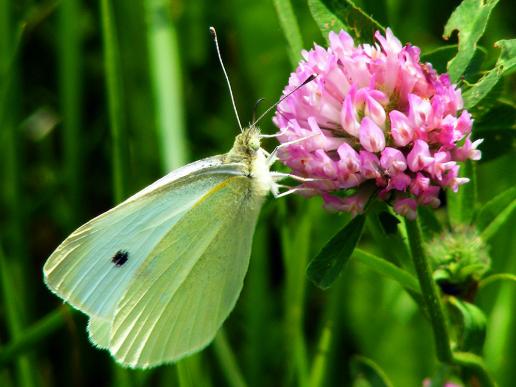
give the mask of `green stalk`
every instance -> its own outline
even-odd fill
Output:
[[[325,377],[327,369],[328,355],[333,335],[334,313],[331,311],[325,322],[318,344],[316,353],[310,375],[309,384],[310,387],[315,387],[324,386]],[[329,309],[335,309],[331,305]],[[335,304],[332,299],[331,304]]]
[[[238,366],[235,356],[232,351],[223,329],[221,329],[218,333],[214,341],[213,346],[222,370],[230,387],[245,387],[247,386]]]
[[[169,1],[165,0],[145,0],[144,4],[147,24],[147,39],[149,51],[150,72],[155,105],[155,109],[163,163],[166,171],[175,169],[185,164],[188,159],[188,155],[185,134],[183,91],[180,57],[176,30],[172,20]]]
[[[74,219],[80,219],[82,183],[81,160],[82,150],[80,138],[81,106],[81,86],[80,63],[81,37],[77,22],[80,18],[80,7],[79,0],[67,0],[60,3],[59,18],[59,77],[59,82],[61,106],[63,120],[64,172],[70,205],[69,218],[70,223],[76,223]]]
[[[433,330],[438,360],[447,364],[451,363],[453,359],[450,344],[450,340],[442,304],[440,300],[438,290],[432,277],[432,270],[423,249],[420,227],[418,221],[412,221],[406,220],[406,226],[407,234],[414,264],[419,282],[424,302],[429,315]]]
[[[500,280],[508,281],[516,283],[516,275],[509,273],[499,273],[491,275],[490,275],[484,278],[479,282],[478,287],[480,289],[481,289],[487,285],[488,285],[497,281],[502,281]]]
[[[287,348],[291,348],[290,355],[293,357],[291,363],[295,368],[289,372],[294,373],[296,377],[296,385],[305,386],[308,381],[308,365],[306,344],[304,340],[303,327],[304,307],[306,284],[305,272],[308,260],[310,235],[311,231],[310,208],[305,207],[303,212],[296,213],[300,219],[293,224],[289,223],[285,211],[285,203],[280,203],[280,209],[282,226],[281,231],[282,254],[284,259],[286,271],[285,320],[286,340]]]
[[[13,14],[13,2],[6,0],[0,0],[0,141],[3,175],[1,185],[5,196],[1,198],[3,206],[0,210],[6,219],[8,225],[0,237],[10,243],[6,246],[10,259],[5,258],[0,250],[0,259],[3,300],[3,305],[6,321],[6,326],[9,337],[14,340],[22,336],[28,310],[26,295],[30,292],[29,285],[24,281],[27,267],[25,216],[25,210],[23,206],[23,191],[20,180],[21,172],[23,168],[22,163],[20,141],[17,123],[17,112],[19,105],[17,56],[22,28],[15,25]],[[20,356],[16,360],[17,383],[22,386],[31,386],[36,385],[37,376],[36,371],[36,366],[28,356]]]
[[[23,329],[23,317],[20,312],[20,305],[25,305],[21,298],[21,294],[18,288],[15,284],[16,278],[18,277],[14,271],[15,267],[12,263],[7,261],[0,246],[0,275],[2,287],[3,303],[4,311],[6,318],[6,324],[9,335],[13,341],[21,340],[24,334]],[[18,382],[21,387],[29,387],[36,386],[36,376],[32,371],[34,367],[27,356],[18,356],[16,363],[18,378]]]
[[[1,235],[9,244],[5,246],[10,256],[15,257],[20,264],[25,260],[24,212],[22,205],[23,192],[20,185],[21,167],[20,150],[20,143],[16,124],[17,98],[16,92],[18,88],[16,84],[18,78],[16,61],[18,42],[16,32],[12,22],[11,5],[9,0],[0,0],[0,103],[3,103],[0,107],[0,146],[2,146],[2,165],[4,169],[3,182],[2,186],[4,195],[3,199],[5,206],[3,212],[9,226]]]
[[[121,68],[119,60],[119,48],[116,33],[116,27],[111,4],[109,0],[100,0],[100,10],[102,22],[102,34],[104,54],[105,77],[107,94],[110,126],[111,131],[113,160],[112,164],[113,172],[114,196],[116,204],[125,198],[127,191],[128,148],[126,137],[123,132],[123,112],[122,97]]]
[[[419,284],[413,275],[393,264],[387,260],[376,256],[368,252],[358,248],[353,251],[353,257],[359,262],[367,266],[371,269],[383,275],[396,281],[409,292],[418,296],[420,296],[420,291]]]
[[[181,387],[195,387],[200,386],[207,387],[212,386],[207,374],[204,374],[202,366],[202,359],[203,361],[202,353],[199,353],[192,356],[185,358],[175,365],[177,370],[179,385]]]
[[[29,350],[40,342],[44,340],[51,334],[63,326],[66,318],[65,314],[68,313],[68,309],[65,305],[51,312],[28,328],[23,331],[23,334],[18,336],[2,347],[0,351],[0,367],[4,366],[18,356]]]
[[[254,236],[253,249],[248,272],[245,281],[245,286],[243,294],[244,298],[241,303],[244,309],[244,319],[243,323],[246,328],[244,341],[246,344],[243,354],[244,359],[242,367],[246,376],[247,380],[253,381],[262,379],[266,384],[268,379],[263,379],[263,376],[266,372],[268,343],[263,338],[267,336],[272,326],[271,305],[269,301],[273,296],[269,280],[270,269],[268,260],[269,254],[268,232],[269,228],[266,222],[259,221]],[[270,219],[267,209],[262,213],[261,220]]]

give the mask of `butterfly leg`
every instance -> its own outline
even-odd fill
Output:
[[[316,191],[312,188],[306,187],[292,187],[284,185],[279,184],[275,184],[271,191],[274,197],[277,198],[283,197],[294,193],[297,192],[303,191],[308,192],[314,192]],[[279,192],[280,187],[281,188],[287,188],[287,190],[283,192]]]
[[[277,154],[280,149],[289,146],[303,141],[316,136],[320,135],[320,133],[314,133],[307,136],[302,137],[295,140],[286,142],[279,145],[274,148],[272,152],[268,155],[267,160],[269,166],[272,166],[278,159]]]
[[[291,178],[297,181],[302,182],[315,182],[320,181],[326,179],[307,178],[299,176],[292,174],[280,172],[272,171],[271,170],[270,175],[274,182],[280,181],[287,178]]]

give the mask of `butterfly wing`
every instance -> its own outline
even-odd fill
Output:
[[[205,347],[212,339],[233,308],[242,288],[249,261],[253,232],[263,197],[253,194],[251,178],[235,175],[217,186],[181,218],[153,250],[138,271],[117,307],[111,329],[109,348],[114,357],[121,363],[134,367],[147,367],[173,361]]]
[[[110,335],[112,322],[111,320],[91,316],[88,322],[87,329],[90,341],[97,347],[102,349],[106,349],[109,347]]]
[[[167,233],[179,221],[214,187],[233,176],[242,174],[242,165],[224,163],[222,157],[216,156],[190,164],[171,173],[134,195],[116,207],[86,223],[70,235],[55,251],[46,262],[44,268],[44,280],[51,290],[73,306],[91,316],[111,320],[118,302],[145,260]]]

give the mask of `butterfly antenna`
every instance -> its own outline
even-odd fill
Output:
[[[274,108],[288,97],[294,93],[299,89],[315,79],[317,76],[317,74],[313,74],[307,78],[304,82],[299,85],[293,90],[279,99],[278,101],[271,106],[255,120],[254,121],[252,125],[255,125],[266,115]]]
[[[253,111],[252,122],[256,122],[256,117],[257,109],[260,103],[265,100],[265,98],[261,98],[256,101]]]
[[[236,105],[230,81],[224,65],[223,62],[219,46],[216,32],[215,28],[211,26],[209,29],[213,39],[215,43],[219,61],[225,76],[229,91],[234,111],[239,127],[242,133],[243,129],[241,123],[236,106]]]

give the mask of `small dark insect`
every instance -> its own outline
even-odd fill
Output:
[[[129,254],[127,251],[123,250],[119,250],[112,258],[112,262],[118,267],[120,267],[126,263],[128,259]]]

